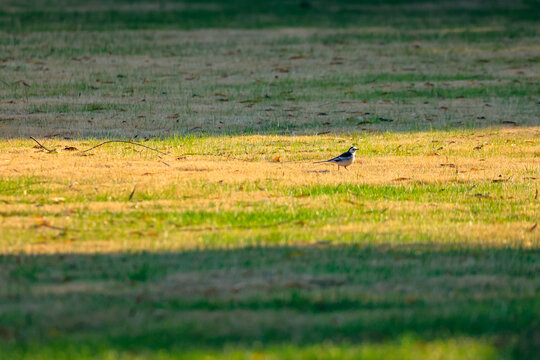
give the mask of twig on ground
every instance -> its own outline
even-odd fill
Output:
[[[54,226],[47,222],[48,221],[41,220],[43,221],[39,221],[34,227],[44,227],[59,231],[63,232],[72,231],[77,231],[79,230],[73,229],[69,229],[67,228]]]
[[[84,153],[89,151],[106,144],[109,143],[124,143],[141,146],[153,151],[157,152],[163,155],[169,155],[154,148],[138,143],[129,141],[117,140],[108,140],[88,149],[80,151],[82,152],[80,153]],[[49,153],[56,152],[56,150],[52,149],[52,150],[47,148],[35,139],[35,138],[31,136],[29,138],[31,139],[35,142],[42,148],[49,152]]]
[[[108,143],[113,143],[115,142],[120,143],[124,143],[141,146],[153,151],[157,152],[164,155],[168,155],[167,154],[156,149],[139,143],[129,141],[117,140],[108,140],[88,149],[81,151],[83,153],[87,152]]]
[[[230,226],[214,227],[210,226],[202,227],[181,227],[177,229],[180,231],[192,232],[205,231],[216,231],[236,229],[257,229],[270,228],[275,227],[293,222],[295,220],[287,220],[289,221],[284,221],[276,223],[250,226],[234,226],[228,225]]]
[[[65,232],[68,230],[65,228],[59,227],[48,224],[44,224],[42,225],[38,225],[41,226],[46,227],[51,229],[59,231]]]
[[[31,87],[31,85],[24,80],[21,79],[21,80],[14,81],[13,84],[21,84],[27,87]]]
[[[128,201],[131,201],[135,192],[136,188],[136,186],[134,186],[132,191],[129,196]]]
[[[47,148],[36,140],[34,137],[30,136],[30,140],[31,139],[35,142],[42,148],[46,150],[46,151],[50,153],[55,152],[57,151],[53,149],[53,150]]]

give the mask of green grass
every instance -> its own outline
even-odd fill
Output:
[[[187,29],[210,28],[255,28],[285,26],[289,25],[319,27],[348,27],[360,24],[367,26],[379,25],[383,20],[387,25],[413,28],[419,26],[478,25],[488,26],[495,21],[500,24],[501,20],[508,23],[519,21],[526,22],[535,22],[539,11],[536,1],[521,1],[513,6],[504,3],[496,5],[486,6],[486,2],[474,2],[480,5],[470,8],[455,6],[437,8],[426,6],[407,7],[407,3],[402,1],[360,2],[341,1],[337,2],[319,1],[309,2],[309,8],[303,8],[298,1],[288,1],[278,0],[256,3],[245,0],[237,0],[228,2],[212,1],[186,2],[183,9],[174,8],[175,2],[162,2],[150,8],[140,8],[137,1],[99,2],[95,4],[96,8],[90,11],[80,3],[57,1],[51,3],[23,4],[9,1],[1,14],[0,28],[9,32],[33,31],[47,31],[92,29],[107,30],[130,29]],[[117,8],[130,3],[133,7]],[[11,4],[11,11],[6,6]]]
[[[535,300],[536,282],[530,277],[535,271],[539,258],[536,250],[442,248],[390,246],[338,246],[318,248],[269,247],[175,253],[98,255],[3,256],[0,260],[11,284],[4,296],[18,296],[20,305],[1,315],[4,331],[17,342],[8,342],[7,353],[29,356],[37,351],[45,358],[57,356],[65,351],[72,356],[103,357],[103,352],[128,357],[133,354],[155,358],[174,355],[181,349],[195,359],[200,347],[209,350],[228,344],[264,344],[260,351],[268,353],[291,351],[301,356],[321,340],[338,346],[338,354],[379,358],[385,354],[405,354],[430,357],[440,346],[448,348],[447,359],[471,351],[481,358],[497,358],[512,351],[533,351],[531,347],[519,348],[527,343],[537,327],[538,304]],[[171,287],[171,276],[178,276],[187,292]],[[507,348],[502,353],[487,344],[498,338]],[[41,311],[22,311],[25,306],[39,299]],[[54,288],[70,288],[71,283],[74,289],[66,293],[55,293]],[[449,334],[459,334],[457,340],[442,340]],[[103,281],[113,292],[101,291]],[[224,358],[235,357],[225,349]],[[380,266],[391,261],[394,266]],[[78,346],[69,343],[77,338]],[[275,290],[265,294],[266,288]]]
[[[225,30],[206,28],[210,25],[199,19],[202,30],[189,33],[179,31],[183,24],[167,25],[167,16],[175,16],[168,3],[158,13],[167,13],[159,30],[138,18],[141,29],[135,30],[111,16],[108,21],[97,19],[111,8],[122,7],[118,16],[147,15],[152,13],[147,4],[134,3],[127,11],[123,3],[107,3],[88,12],[75,3],[68,12],[62,2],[53,2],[44,10],[42,5],[19,7],[12,5],[8,19],[32,15],[32,8],[45,17],[51,14],[50,22],[29,23],[0,36],[0,50],[3,55],[0,67],[0,98],[5,104],[0,111],[0,125],[8,136],[47,136],[115,138],[169,137],[171,133],[185,135],[195,132],[217,135],[232,134],[284,134],[373,131],[394,132],[489,128],[511,120],[518,126],[538,125],[538,27],[529,17],[538,10],[533,2],[524,2],[507,9],[503,6],[486,9],[483,2],[474,3],[471,9],[447,3],[424,10],[415,5],[361,4],[339,2],[326,18],[343,24],[338,26],[322,23],[310,28],[277,29],[302,10],[297,2],[242,6],[235,2],[216,5],[237,13],[247,22],[237,26],[227,17],[229,26],[245,29],[221,36]],[[245,30],[252,18],[241,15],[243,11],[260,16],[268,7],[281,12],[274,25],[262,21],[256,29]],[[201,13],[208,11],[209,3],[188,3],[186,15],[196,6]],[[59,31],[71,21],[78,21],[81,31]],[[328,3],[314,2],[308,16],[314,16]],[[373,13],[397,19],[395,24],[380,20]],[[472,11],[487,17],[482,21],[464,14]],[[45,31],[32,31],[33,26],[52,27]],[[17,125],[22,118],[28,126],[23,129]],[[427,12],[429,16],[421,23],[416,22]],[[68,13],[63,21],[53,16]],[[348,16],[357,17],[354,22],[347,23]],[[379,118],[395,120],[380,123]]]
[[[448,359],[496,359],[496,353],[492,347],[484,343],[472,341],[468,339],[440,340],[431,342],[417,341],[412,337],[404,337],[403,339],[392,344],[336,345],[329,343],[322,345],[294,346],[286,345],[262,349],[238,348],[228,348],[224,351],[195,351],[178,350],[170,353],[145,351],[142,356],[149,357],[153,356],[157,359],[228,359],[232,360],[251,359],[355,359],[360,358],[369,360],[394,358],[407,359],[429,359],[435,354],[442,354]],[[35,348],[40,353],[32,355],[31,359],[69,359],[74,357],[81,359],[105,358],[110,359],[135,359],[139,356],[126,351],[111,350],[106,344],[101,344],[75,349],[69,344],[58,343],[45,350],[41,348]],[[9,355],[18,356],[22,359],[26,359],[25,352],[15,350]]]

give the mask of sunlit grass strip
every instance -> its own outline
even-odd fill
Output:
[[[4,355],[22,360],[30,359],[34,360],[71,359],[75,358],[80,360],[102,358],[113,360],[133,360],[143,358],[151,360],[183,359],[188,360],[240,360],[249,359],[272,360],[294,360],[323,359],[350,360],[354,359],[381,360],[392,358],[407,359],[475,360],[494,360],[499,358],[499,354],[496,348],[484,341],[464,337],[462,338],[433,340],[428,341],[405,336],[399,340],[383,344],[370,343],[360,344],[338,344],[330,343],[319,345],[284,345],[260,346],[255,348],[231,346],[219,351],[210,349],[202,350],[179,349],[171,351],[149,350],[133,351],[110,348],[107,344],[75,345],[68,343],[56,342],[47,346],[30,346],[25,349],[11,349],[4,351]]]

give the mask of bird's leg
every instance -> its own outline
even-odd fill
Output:
[[[344,166],[345,170],[347,170],[348,172],[347,166]]]

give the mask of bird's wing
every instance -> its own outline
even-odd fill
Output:
[[[346,159],[350,158],[353,155],[348,151],[334,158],[328,160],[316,162],[315,163],[333,162],[335,162]]]
[[[331,160],[333,160],[343,159],[350,158],[352,156],[352,152],[351,154],[349,151],[346,152]]]

